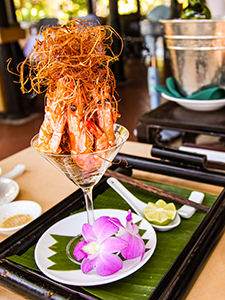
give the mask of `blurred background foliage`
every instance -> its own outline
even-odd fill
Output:
[[[33,22],[38,21],[43,18],[56,18],[62,22],[74,17],[87,15],[87,11],[86,0],[14,0],[15,5],[16,9],[16,13],[18,22]],[[118,0],[118,6],[119,14],[129,14],[137,12],[137,0]],[[154,7],[162,4],[169,5],[168,0],[140,0],[141,15],[147,15],[150,10]],[[96,0],[95,8],[96,10],[96,14],[100,17],[106,18],[109,14],[109,0]]]

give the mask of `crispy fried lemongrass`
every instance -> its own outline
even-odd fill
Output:
[[[74,83],[74,94],[79,85],[84,87],[87,94],[94,88],[98,87],[98,91],[104,91],[106,86],[110,86],[112,96],[115,88],[115,78],[109,66],[112,62],[116,61],[121,53],[122,47],[120,53],[114,54],[111,47],[113,42],[113,36],[121,39],[122,46],[122,40],[115,30],[111,27],[106,25],[93,26],[89,22],[79,19],[75,19],[62,26],[49,27],[41,30],[39,38],[37,38],[36,43],[27,57],[19,66],[21,88],[23,92],[29,92],[33,90],[40,93],[46,90],[50,91],[55,90],[57,81],[65,76],[69,78],[73,78]],[[29,68],[29,73],[28,78],[24,77],[24,72],[25,66]],[[28,91],[25,86],[29,79],[31,83],[31,87]]]
[[[39,133],[39,150],[54,153],[65,153],[70,152],[74,154],[81,154],[105,149],[113,145],[114,141],[114,136],[113,125],[119,116],[118,112],[117,95],[115,90],[116,84],[115,77],[109,65],[116,61],[121,53],[123,44],[122,39],[112,27],[105,25],[100,25],[94,26],[90,23],[81,19],[75,19],[62,26],[48,27],[41,30],[40,35],[29,54],[26,58],[18,67],[20,78],[21,89],[23,93],[34,91],[38,94],[45,92],[46,101],[45,112],[45,118]],[[117,38],[121,40],[121,49],[120,53],[116,54],[112,51],[113,38]]]

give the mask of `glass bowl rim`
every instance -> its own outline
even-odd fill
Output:
[[[89,153],[73,154],[69,153],[63,154],[58,154],[45,151],[41,151],[35,148],[34,143],[39,135],[39,133],[38,133],[32,137],[30,144],[33,149],[37,151],[41,154],[50,156],[63,157],[76,156],[87,156],[91,154],[91,155],[104,153],[112,150],[119,147],[124,143],[126,142],[129,137],[129,132],[127,128],[122,125],[115,123],[114,126],[115,127],[117,126],[124,129],[122,130],[125,130],[125,136],[121,142],[113,146],[103,150],[95,151]]]

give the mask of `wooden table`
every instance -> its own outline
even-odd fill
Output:
[[[75,187],[64,175],[59,172],[39,155],[30,148],[28,148],[4,160],[0,161],[0,166],[3,170],[3,174],[11,170],[16,164],[21,163],[26,164],[26,169],[25,173],[16,179],[20,187],[20,192],[16,200],[32,200],[38,202],[42,207],[44,212],[74,191]],[[225,300],[225,234],[224,234],[208,259],[205,265],[186,298],[186,300]],[[136,171],[134,176],[141,178],[147,178],[154,181],[163,181],[169,184],[175,183],[179,186],[193,189],[209,193],[219,194],[223,188],[211,185],[190,181],[180,179],[157,174],[147,174],[140,171]],[[121,152],[146,157],[150,157],[151,145],[131,142],[126,142]],[[9,300],[14,299],[18,300],[27,299],[7,289],[0,287],[0,300]],[[4,235],[0,235],[0,241],[6,238]]]

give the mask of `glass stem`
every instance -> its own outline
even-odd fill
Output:
[[[85,206],[86,204],[87,217],[88,223],[91,225],[93,225],[94,221],[95,221],[94,214],[93,202],[92,193],[93,187],[88,187],[90,188],[84,189]]]

